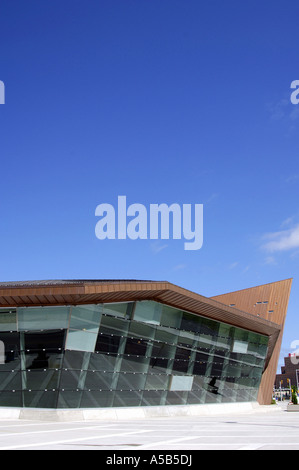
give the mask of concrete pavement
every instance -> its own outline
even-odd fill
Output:
[[[111,452],[124,451],[130,451],[133,455],[137,455],[139,451],[155,451],[160,453],[164,451],[229,450],[299,450],[299,413],[291,413],[286,411],[286,402],[276,405],[271,405],[266,412],[255,410],[247,413],[222,416],[187,416],[113,421],[42,422],[38,421],[12,420],[0,419],[0,450],[103,450]]]

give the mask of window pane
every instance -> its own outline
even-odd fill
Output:
[[[160,324],[161,314],[161,304],[150,301],[138,301],[140,302],[136,302],[136,305],[134,315],[134,320],[137,321],[159,325]]]
[[[23,406],[22,399],[22,392],[20,391],[16,391],[12,390],[14,391],[6,391],[0,392],[0,400],[1,406],[6,407],[21,407]]]
[[[59,384],[60,372],[59,370],[48,369],[46,370],[27,370],[26,375],[26,389],[39,390],[44,391],[50,389],[50,390],[57,389]]]
[[[138,356],[146,356],[147,346],[148,342],[140,339],[127,338],[124,354],[128,354]]]
[[[170,390],[173,391],[191,391],[192,389],[193,381],[194,377],[192,376],[177,376],[173,375],[172,377],[171,375]]]
[[[149,367],[149,361],[150,361],[149,357],[138,357],[134,356],[124,355],[121,362],[120,370],[126,372],[139,372],[146,373]]]
[[[58,392],[50,390],[46,391],[34,391],[23,391],[23,398],[25,407],[44,408],[56,408],[58,396]]]
[[[135,406],[139,406],[141,402],[142,394],[142,392],[136,391],[128,391],[124,390],[122,391],[118,391],[118,392],[114,394],[114,398],[113,405],[114,407],[118,407],[125,406],[123,407]]]
[[[0,308],[0,331],[17,331],[16,310],[12,309],[4,309]]]
[[[100,329],[100,333],[102,333],[108,335],[116,335],[118,336],[125,335],[128,330],[129,326],[129,321],[123,319],[115,318],[107,316],[103,316],[102,319]]]
[[[94,352],[97,339],[97,334],[88,332],[89,331],[72,330],[70,329],[67,336],[66,349],[73,350],[90,352]]]
[[[150,339],[154,338],[156,329],[157,328],[153,325],[149,325],[133,321],[131,322],[130,323],[130,328],[129,326],[128,336],[133,336],[144,339]]]
[[[97,338],[96,344],[95,347],[95,351],[99,352],[108,353],[116,353],[117,355],[119,348],[120,338],[119,336],[115,336],[107,335],[100,333]]]
[[[126,303],[107,304],[103,304],[103,313],[114,316],[115,317],[120,317],[125,318],[125,317],[129,318],[131,317],[132,309],[133,311],[134,302],[130,302]]]
[[[21,390],[22,388],[21,378],[21,374],[18,370],[18,372],[6,371],[8,372],[0,372],[0,389],[1,391],[8,390],[12,391],[13,390]]]
[[[183,313],[182,311],[165,305],[161,305],[162,312],[161,317],[161,325],[171,327],[178,329],[180,328]]]
[[[58,306],[56,307],[38,307],[22,308],[18,308],[18,327],[19,331],[33,330],[54,329],[64,329],[68,328],[70,307]]]
[[[78,330],[82,330],[92,332],[97,334],[98,333],[101,316],[102,309],[101,305],[83,305],[79,306],[73,306],[71,312],[70,329]]]
[[[19,333],[13,332],[0,332],[0,341],[4,342],[5,350],[5,363],[0,365],[0,371],[11,370],[15,370],[20,369],[20,337]]]
[[[32,332],[21,333],[24,337],[24,353],[27,369],[46,369],[50,368],[55,369],[61,367],[65,337],[65,330],[53,330],[55,331]]]
[[[160,375],[153,374],[149,374],[146,381],[145,388],[147,390],[168,390],[169,386],[170,378],[172,376],[159,374]]]
[[[92,353],[91,356],[89,365],[89,369],[92,370],[108,371],[113,372],[115,368],[116,360],[117,356],[116,355],[106,354],[96,353]]]

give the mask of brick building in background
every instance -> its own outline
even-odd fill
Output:
[[[298,387],[299,371],[299,357],[294,353],[284,358],[284,366],[281,367],[281,373],[276,375],[275,382],[275,389],[284,388],[289,388],[288,378],[290,381],[292,386]]]

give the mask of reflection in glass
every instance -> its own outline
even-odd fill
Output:
[[[252,401],[256,399],[267,352],[268,342],[267,337],[186,312],[152,301],[139,301],[126,303],[91,305],[0,309],[0,340],[5,344],[5,363],[0,365],[0,406],[7,406],[53,408],[85,408],[139,406],[154,406]]]

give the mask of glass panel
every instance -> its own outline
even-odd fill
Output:
[[[56,352],[60,352],[64,349],[65,336],[66,330],[50,330],[46,331],[42,331],[36,332],[38,331],[22,333],[25,339],[25,349],[29,351],[38,351],[42,349],[49,351]]]
[[[246,354],[248,349],[248,343],[244,341],[234,340],[233,345],[233,347],[232,352],[241,353],[242,353]]]
[[[178,337],[178,343],[180,346],[184,346],[190,348],[188,349],[193,349],[197,344],[198,337],[196,333],[184,331],[180,331]]]
[[[94,353],[91,356],[89,365],[89,369],[92,370],[97,370],[109,372],[113,372],[115,368],[117,355]]]
[[[55,330],[53,331],[31,332],[21,333],[24,337],[24,351],[25,365],[26,369],[47,369],[49,368],[56,369],[61,367],[63,355],[63,350],[65,338],[65,330]]]
[[[170,345],[174,345],[177,343],[178,335],[178,331],[168,328],[164,328],[158,327],[156,331],[155,338],[156,341],[161,341],[162,343],[166,343]]]
[[[83,408],[97,408],[108,407],[112,406],[113,396],[114,396],[114,392],[110,391],[96,391],[92,390],[90,391],[85,391],[83,392],[80,406]]]
[[[148,325],[143,323],[139,323],[134,321],[131,321],[129,327],[128,336],[132,337],[133,336],[140,338],[147,339],[153,339],[155,335],[156,327],[153,325]]]
[[[121,373],[123,374],[119,374],[117,385],[117,390],[143,390],[145,385],[146,379],[146,374],[138,373]]]
[[[128,330],[129,326],[129,321],[117,318],[115,318],[107,316],[103,316],[100,329],[100,333],[107,335],[113,335],[120,336],[126,334]]]
[[[60,389],[58,397],[57,408],[77,408],[81,405],[82,401],[83,392],[80,390],[66,390]],[[83,408],[87,406],[82,405]]]
[[[58,396],[58,392],[50,390],[46,391],[37,391],[31,390],[33,391],[24,391],[22,395],[23,395],[24,405],[25,407],[44,408],[56,408]]]
[[[96,344],[97,338],[97,334],[88,331],[72,330],[70,329],[67,336],[66,349],[73,350],[90,352],[94,352]]]
[[[148,357],[142,357],[130,356],[124,355],[121,362],[120,370],[126,372],[140,372],[145,373],[148,371],[150,358]]]
[[[14,309],[4,309],[0,308],[0,331],[17,331],[16,310]]]
[[[0,332],[0,340],[5,344],[5,363],[0,365],[0,406],[58,407],[63,408],[127,406],[145,406],[227,402],[255,400],[260,382],[268,344],[267,337],[172,308],[152,301],[67,307],[35,307],[18,309],[20,333],[15,332],[15,309],[0,309],[0,328],[7,330]],[[131,320],[131,313],[136,304],[134,320]]]
[[[147,390],[168,390],[171,376],[170,375],[166,375],[158,374],[160,375],[153,374],[149,374],[146,381],[145,388]]]
[[[156,358],[152,357],[150,361],[150,366],[149,370],[150,372],[159,374],[160,373],[171,373],[173,364],[174,361],[172,360],[160,358]]]
[[[178,392],[170,391],[167,393],[166,404],[169,405],[181,405],[186,404],[186,402],[183,394],[186,392]]]
[[[4,342],[5,352],[5,363],[0,365],[0,371],[8,371],[20,369],[20,337],[19,333],[13,332],[0,332],[0,341]]]
[[[174,376],[171,376],[170,386],[170,390],[173,391],[191,391],[192,389],[193,381],[194,377],[192,376],[178,376],[172,375]]]
[[[12,391],[13,390],[21,390],[22,388],[21,378],[21,374],[18,370],[18,372],[6,371],[8,372],[0,372],[0,389],[1,391],[8,390]]]
[[[20,391],[13,390],[11,391],[6,391],[0,392],[0,406],[5,407],[21,407],[23,406],[22,397],[22,392]]]
[[[115,407],[119,407],[124,406],[122,407],[138,406],[140,405],[142,397],[142,392],[136,391],[130,391],[125,390],[121,391],[118,391],[114,396],[113,406]]]
[[[178,329],[180,328],[183,313],[181,310],[177,309],[164,305],[161,304],[162,313],[161,314],[161,325],[171,327]]]
[[[165,393],[164,391],[156,391],[152,390],[148,391],[146,390],[143,392],[141,406],[160,406],[162,403],[162,398]]]
[[[146,355],[147,347],[148,342],[141,339],[129,338],[127,338],[124,354],[126,354],[138,356],[144,356]]]
[[[60,389],[63,390],[77,390],[78,388],[79,380],[81,372],[80,370],[63,370],[61,371],[60,384]]]
[[[101,305],[83,305],[72,307],[70,325],[70,329],[75,330],[82,330],[90,332],[97,334],[98,332],[101,319],[102,307]]]
[[[174,358],[176,351],[176,347],[162,342],[157,343],[156,341],[153,345],[151,357],[169,358],[170,359]]]
[[[26,373],[26,389],[39,390],[44,390],[42,391],[48,390],[57,389],[59,384],[60,372],[59,370],[48,369],[44,370],[28,370]]]
[[[110,315],[114,317],[131,318],[132,310],[133,312],[134,302],[129,302],[127,303],[106,304],[103,304],[103,312],[108,315]]]
[[[158,325],[160,324],[161,314],[162,309],[160,304],[150,301],[138,301],[140,302],[136,302],[136,305],[134,313],[134,320],[137,321]]]
[[[19,331],[51,329],[68,329],[70,307],[57,306],[55,307],[34,307],[18,308],[18,329]]]
[[[190,331],[199,332],[202,327],[201,325],[203,321],[206,321],[200,317],[183,312],[181,325],[181,329],[186,331]]]
[[[96,344],[95,347],[95,351],[100,352],[112,354],[117,354],[119,349],[120,338],[121,337],[117,336],[106,335],[102,333],[100,333],[97,338]]]
[[[74,370],[82,369],[84,354],[86,353],[79,351],[70,351],[66,350],[64,355],[63,366],[64,369],[76,369]]]

